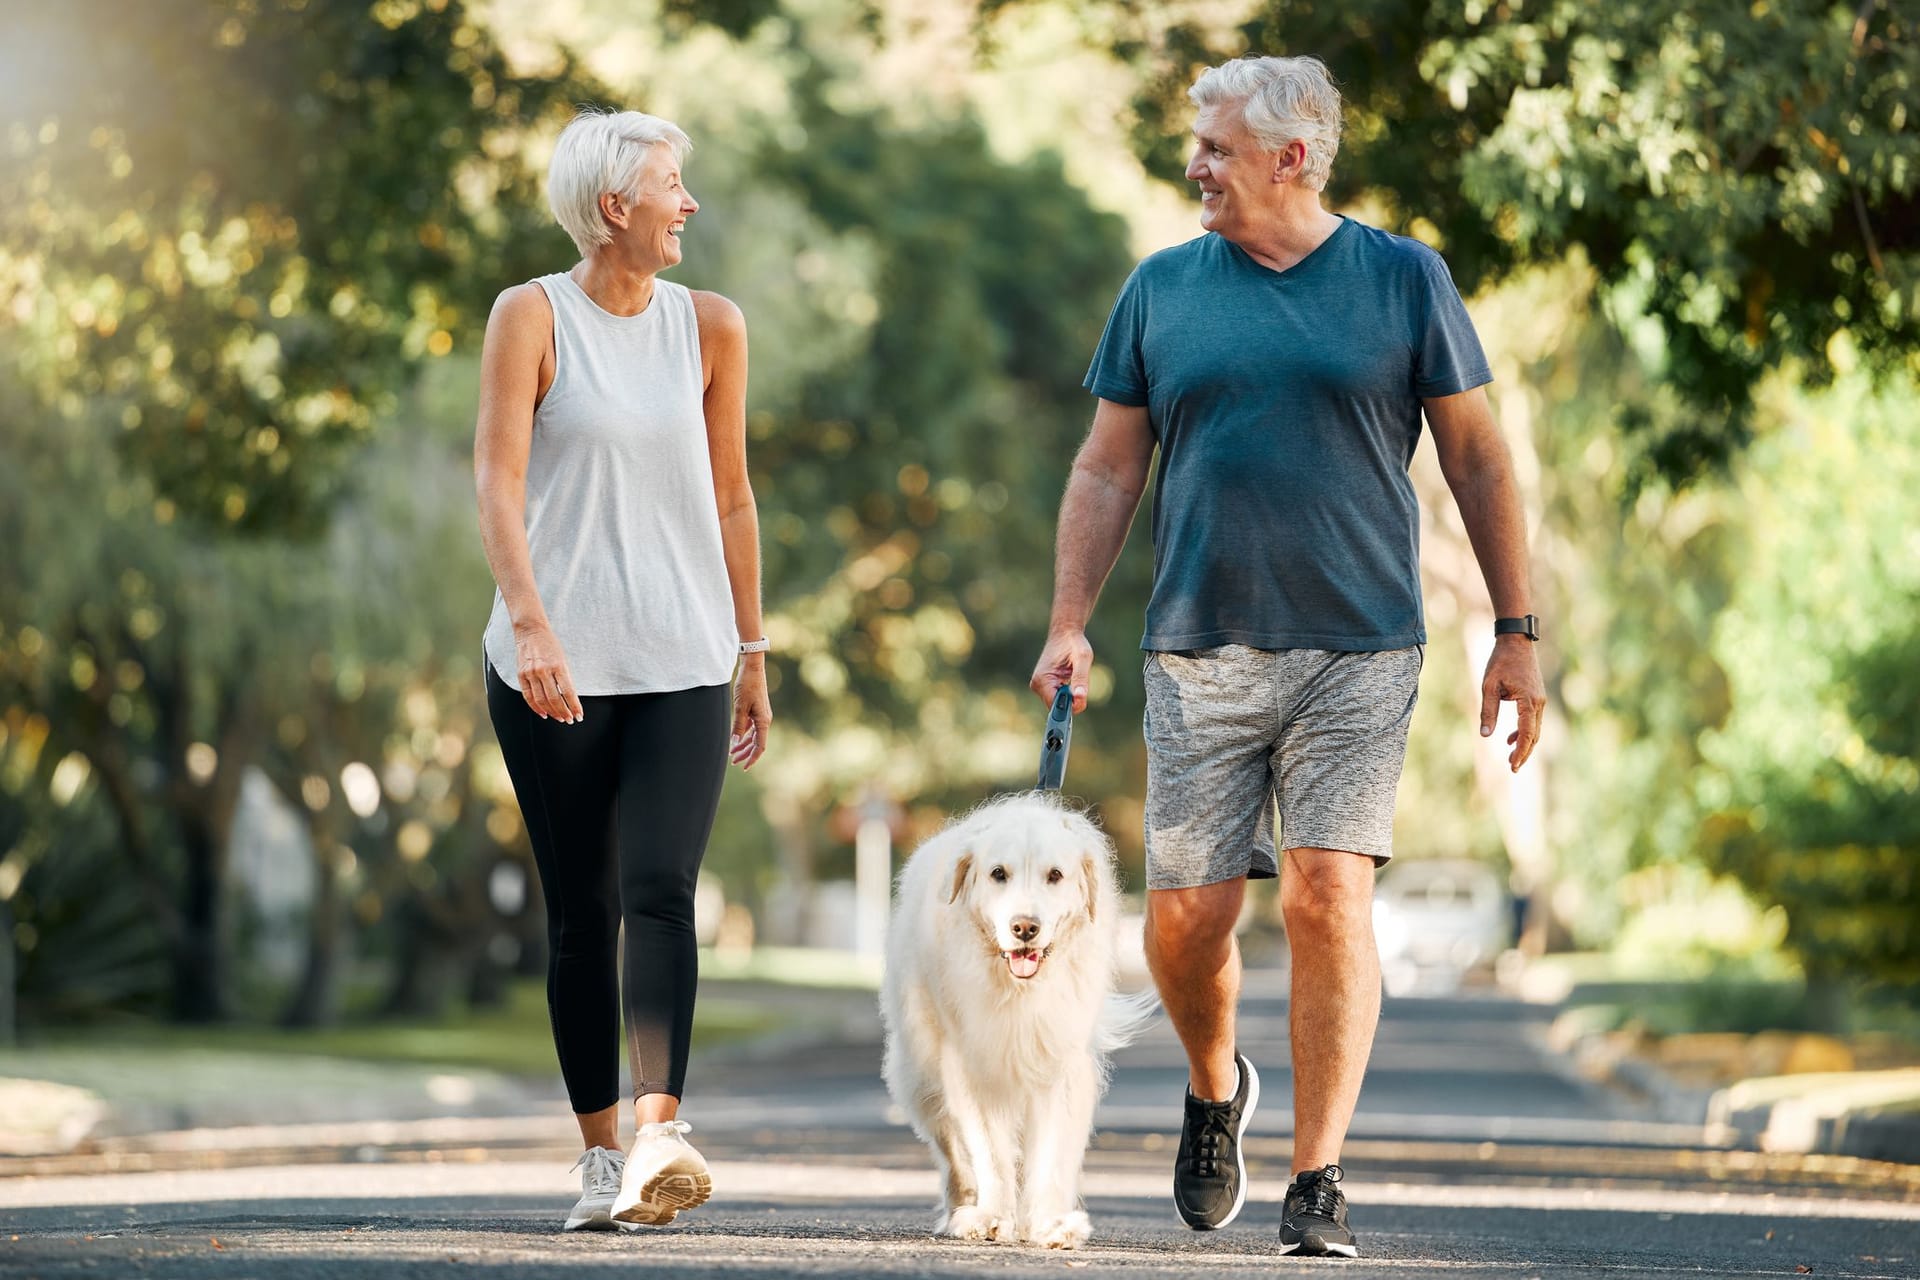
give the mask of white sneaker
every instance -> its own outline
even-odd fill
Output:
[[[617,1225],[612,1216],[612,1209],[620,1190],[626,1158],[622,1151],[597,1147],[585,1151],[573,1167],[582,1171],[582,1194],[564,1224],[565,1230],[614,1230]]]
[[[711,1178],[706,1161],[682,1136],[692,1127],[686,1122],[676,1120],[641,1124],[634,1147],[626,1159],[621,1189],[610,1215],[615,1222],[626,1224],[664,1225],[672,1221],[680,1210],[695,1208],[711,1195]]]

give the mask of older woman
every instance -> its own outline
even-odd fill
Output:
[[[711,1194],[709,1170],[678,1120],[695,999],[694,887],[729,760],[748,768],[764,753],[770,721],[761,621],[757,514],[745,460],[746,330],[733,302],[659,278],[682,259],[680,232],[699,207],[680,176],[690,141],[673,123],[637,112],[583,113],[560,136],[548,174],[549,206],[583,256],[573,268],[509,288],[499,296],[485,335],[475,453],[481,534],[498,589],[484,641],[489,709],[533,846],[548,911],[548,1001],[559,1063],[584,1144],[581,1196],[566,1229],[664,1224]],[[631,1154],[619,1144],[619,1033],[624,1010],[637,1135]],[[625,928],[624,974],[618,973],[621,926]]]

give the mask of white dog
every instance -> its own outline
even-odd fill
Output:
[[[881,998],[887,1034],[883,1074],[891,1095],[932,1150],[946,1182],[938,1233],[965,1239],[1023,1240],[1058,1248],[1074,1248],[1088,1240],[1091,1225],[1079,1201],[1080,1178],[1095,1105],[1107,1085],[1108,1054],[1135,1036],[1156,1007],[1151,997],[1127,999],[1113,995],[1118,898],[1110,843],[1090,821],[1042,793],[1026,793],[986,803],[922,844],[900,873]]]

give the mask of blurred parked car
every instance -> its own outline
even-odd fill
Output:
[[[1379,876],[1373,907],[1375,930],[1381,958],[1384,983],[1389,996],[1454,991],[1471,971],[1490,966],[1509,943],[1512,917],[1510,896],[1499,873],[1484,863],[1459,858],[1393,862]]]

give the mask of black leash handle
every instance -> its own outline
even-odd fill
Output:
[[[1042,791],[1056,791],[1062,789],[1071,740],[1073,695],[1070,683],[1061,685],[1055,696],[1046,724],[1036,789]]]

